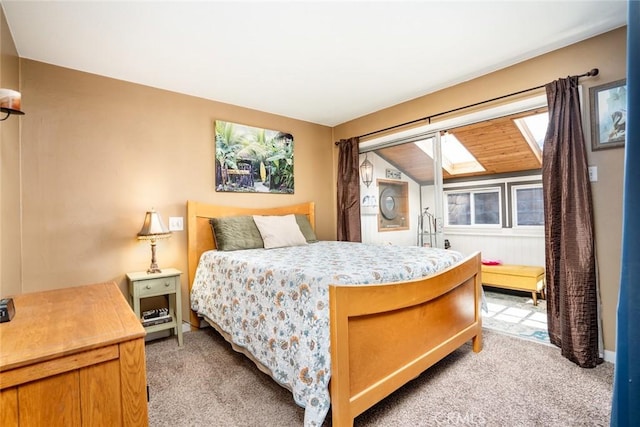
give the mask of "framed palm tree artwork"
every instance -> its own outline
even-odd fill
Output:
[[[215,184],[216,191],[225,192],[256,192],[290,194],[294,193],[294,154],[293,145],[294,139],[291,133],[254,127],[220,120],[215,120]]]

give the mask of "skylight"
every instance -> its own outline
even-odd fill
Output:
[[[485,170],[475,158],[460,142],[453,134],[446,132],[441,139],[442,155],[442,166],[450,175],[455,175],[474,172],[481,172]],[[433,149],[432,138],[418,141],[414,143],[433,159]]]
[[[548,123],[548,112],[543,113],[537,114],[517,119],[514,119],[514,121],[520,131],[529,144],[534,153],[541,162],[541,156]]]
[[[549,121],[547,112],[535,115],[526,117],[522,119],[533,135],[535,140],[540,148],[542,148],[545,136]]]
[[[453,133],[446,132],[441,140],[443,157],[443,167],[452,175],[475,172],[481,172],[485,170],[471,153],[459,141]]]

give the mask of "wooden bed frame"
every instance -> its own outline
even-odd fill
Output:
[[[330,286],[331,374],[330,386],[332,421],[333,426],[352,426],[354,418],[470,340],[474,353],[482,349],[481,306],[482,293],[480,272],[481,266],[480,254],[476,253],[455,266],[427,278],[399,283],[359,286]],[[239,215],[268,215],[305,214],[315,229],[314,202],[276,208],[246,208],[210,205],[188,200],[187,205],[188,266],[189,292],[192,285],[200,255],[205,251],[215,248],[209,218]],[[200,318],[191,310],[190,320],[192,327],[199,327]]]

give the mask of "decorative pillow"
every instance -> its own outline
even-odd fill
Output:
[[[289,215],[275,216],[262,216],[254,215],[253,218],[263,240],[265,249],[292,246],[307,245],[306,237],[302,234],[294,215]]]
[[[264,246],[261,235],[252,217],[248,216],[237,216],[217,218],[211,218],[210,222],[212,229],[214,239],[217,249],[221,251],[230,251],[248,249],[263,248]]]
[[[295,218],[300,230],[305,237],[307,243],[313,243],[318,242],[316,235],[311,225],[307,216],[303,214],[295,214]]]

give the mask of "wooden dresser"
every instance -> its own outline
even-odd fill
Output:
[[[10,322],[0,323],[0,426],[148,426],[144,337],[145,332],[117,285],[112,282],[14,296],[15,316]]]

